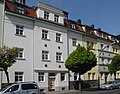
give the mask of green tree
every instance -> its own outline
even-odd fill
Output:
[[[108,63],[108,69],[110,73],[114,73],[115,78],[116,80],[116,72],[120,70],[120,54],[117,54],[113,56],[112,61],[109,65]]]
[[[85,49],[87,48],[84,47],[82,45],[81,47],[79,43],[76,49],[76,50],[73,51],[69,56],[65,62],[65,65],[67,69],[72,71],[73,72],[79,73],[79,89],[81,92],[81,81],[80,76],[90,70],[94,67],[96,66],[97,60],[96,56],[91,50],[90,52],[90,48]]]
[[[1,47],[0,50],[0,67],[5,73],[7,78],[7,82],[9,85],[9,79],[8,68],[12,66],[16,61],[16,58],[18,54],[18,49],[16,47],[10,48],[9,48],[5,46],[3,47]]]

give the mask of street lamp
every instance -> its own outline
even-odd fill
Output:
[[[98,55],[99,60],[98,65],[98,89],[100,89],[100,68],[99,64],[100,60],[100,56],[102,52],[105,48],[115,44],[118,43],[120,43],[116,40],[111,43],[102,48],[99,54]]]

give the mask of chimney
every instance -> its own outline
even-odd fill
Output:
[[[78,19],[77,22],[79,24],[81,24],[81,19]]]
[[[101,28],[98,28],[99,31],[101,31]]]
[[[92,23],[91,28],[94,29],[94,24],[93,25]]]

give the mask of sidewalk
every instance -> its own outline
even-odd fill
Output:
[[[86,88],[88,89],[84,89],[80,92],[79,90],[74,90],[74,89],[66,91],[56,91],[44,92],[39,93],[41,94],[92,94],[94,92],[95,94],[96,91],[100,91],[96,88]]]
[[[39,94],[83,94],[85,93],[80,93],[80,91],[76,90],[69,90],[67,91],[53,91],[41,93]]]

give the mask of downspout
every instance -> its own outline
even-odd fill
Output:
[[[66,27],[67,29],[67,59],[69,55],[69,37],[68,34],[69,36],[68,31],[68,27]],[[68,70],[68,88],[70,91],[70,70]]]
[[[3,15],[2,26],[2,30],[1,43],[1,47],[5,46],[4,45],[4,28],[5,16],[5,0],[3,2]]]
[[[35,81],[35,77],[34,70],[34,62],[35,64],[34,59],[34,35],[35,29],[34,31],[35,27],[35,22],[36,18],[33,18],[33,81]]]
[[[5,20],[4,22],[5,18],[5,0],[3,2],[3,7],[2,12],[3,10],[2,17],[2,25],[1,38],[1,42],[0,47],[3,47],[4,45],[4,24]],[[1,78],[0,83],[0,90],[2,87],[2,82],[3,72],[1,68],[0,71],[1,73],[0,74]]]

